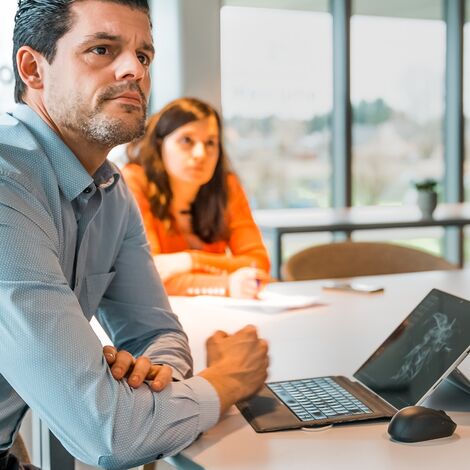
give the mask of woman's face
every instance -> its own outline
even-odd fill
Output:
[[[164,138],[162,148],[163,163],[171,181],[176,181],[201,186],[205,184],[212,178],[219,156],[219,131],[216,118],[210,115],[209,117],[183,125]]]

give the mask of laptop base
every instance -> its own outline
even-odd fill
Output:
[[[327,425],[349,423],[382,419],[389,419],[395,414],[396,410],[388,404],[367,390],[358,383],[350,380],[342,376],[333,376],[334,380],[364,403],[373,412],[365,414],[349,414],[334,416],[324,419],[319,419],[308,421],[302,421],[296,417],[294,413],[265,385],[257,394],[250,398],[236,404],[239,410],[255,431],[261,433],[292,429],[299,429],[305,427],[323,427]]]

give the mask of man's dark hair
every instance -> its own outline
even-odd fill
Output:
[[[79,0],[19,0],[15,20],[15,24],[13,36],[13,68],[15,76],[15,102],[23,103],[23,97],[26,87],[19,75],[16,60],[16,55],[20,47],[27,45],[43,55],[50,64],[55,58],[57,41],[70,30],[73,20],[70,6]],[[103,0],[143,10],[149,12],[148,0]]]

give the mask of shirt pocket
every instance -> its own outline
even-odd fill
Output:
[[[87,275],[85,281],[88,307],[86,315],[89,320],[95,314],[104,295],[107,289],[115,275],[117,273],[113,270],[108,273]]]

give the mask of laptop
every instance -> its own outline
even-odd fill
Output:
[[[421,404],[434,390],[458,365],[470,351],[470,302],[434,288],[390,335],[353,375],[356,381],[341,376],[319,377],[266,383],[257,395],[236,404],[239,410],[256,432],[266,432],[351,422],[390,418],[400,409],[406,406]]]

